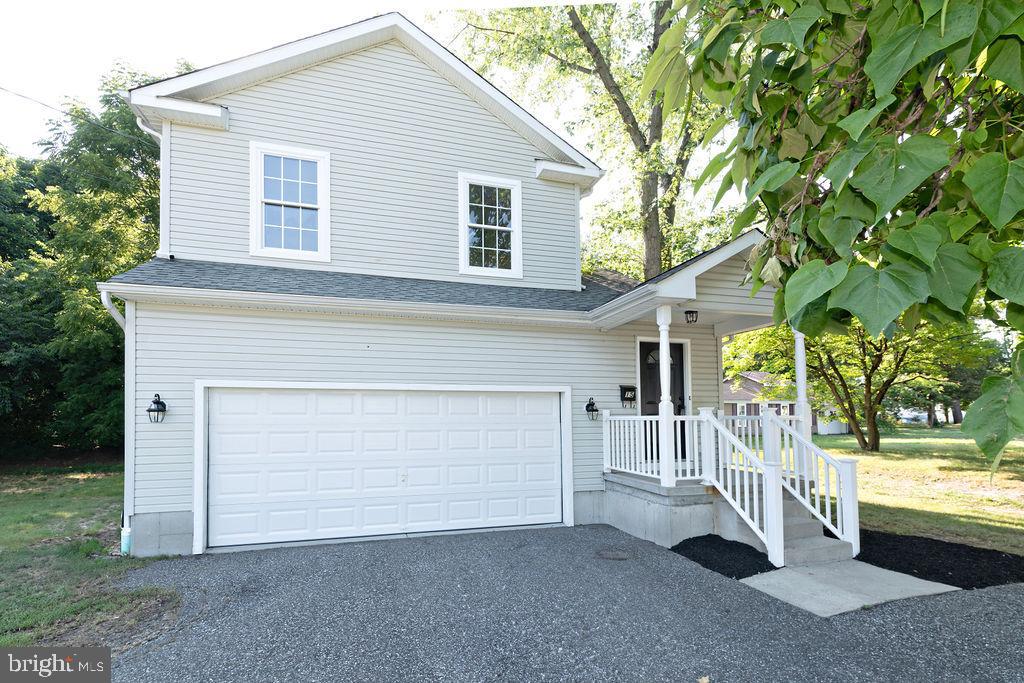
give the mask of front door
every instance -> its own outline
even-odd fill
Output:
[[[660,361],[659,342],[639,342],[641,415],[657,415],[659,411],[660,393]],[[678,415],[686,414],[686,405],[684,373],[685,371],[683,343],[671,343],[670,347],[671,369],[671,384],[670,393],[674,406],[674,413]]]

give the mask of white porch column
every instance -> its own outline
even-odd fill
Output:
[[[660,484],[667,487],[674,486],[676,482],[674,456],[675,446],[673,436],[672,421],[674,414],[671,392],[671,364],[670,327],[672,316],[672,305],[660,305],[656,311],[656,318],[659,331],[659,364],[660,382],[659,423],[659,448]]]
[[[806,351],[804,334],[794,329],[795,346],[794,353],[797,397],[796,406],[796,412],[799,419],[798,429],[805,438],[810,440],[812,435],[812,415],[807,393]]]

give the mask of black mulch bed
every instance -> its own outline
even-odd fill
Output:
[[[856,559],[880,567],[912,575],[922,579],[952,585],[964,589],[972,589],[1024,582],[1024,556],[916,536],[906,536],[866,529],[861,530],[861,551]],[[745,544],[726,540],[713,534],[685,540],[671,550],[711,570],[733,579],[742,579],[774,569],[766,555]]]
[[[742,579],[775,569],[765,554],[744,543],[730,541],[716,535],[705,535],[688,539],[671,548],[671,550],[711,570],[733,579]]]
[[[955,586],[964,589],[972,589],[1024,582],[1024,556],[916,536],[906,536],[866,529],[861,529],[861,551],[856,559],[887,569],[912,575],[919,578]]]

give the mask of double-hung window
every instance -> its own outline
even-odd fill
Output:
[[[288,259],[330,261],[330,158],[328,152],[291,147],[254,141],[251,145],[251,218],[250,253],[254,255]]]
[[[460,273],[467,274],[522,278],[521,209],[521,188],[520,181],[459,173],[459,241]]]

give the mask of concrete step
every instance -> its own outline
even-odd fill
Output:
[[[815,537],[823,535],[823,526],[818,520],[801,516],[799,517],[790,517],[784,518],[784,538],[788,540],[793,539]]]
[[[850,543],[822,535],[802,538],[787,538],[784,543],[785,563],[788,566],[813,565],[852,559],[852,547]]]

